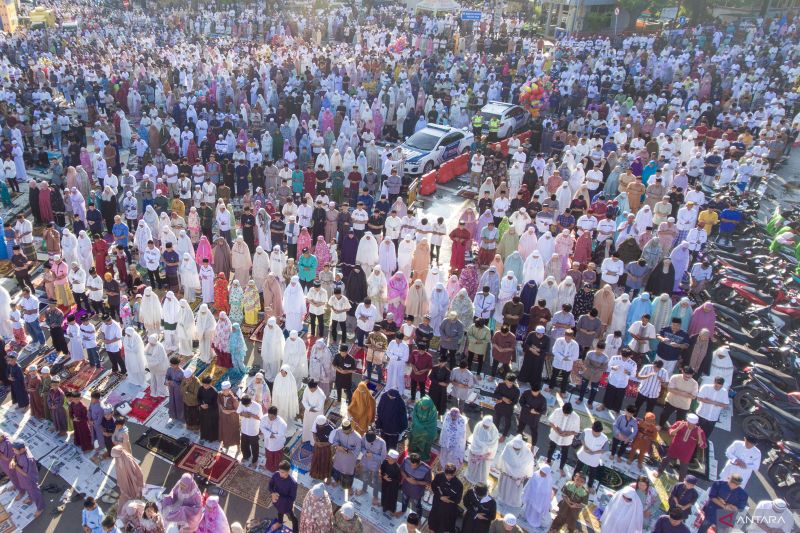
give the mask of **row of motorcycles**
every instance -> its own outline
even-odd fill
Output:
[[[764,197],[762,193],[748,192],[736,197],[737,206],[743,217],[732,240],[726,244],[709,241],[703,255],[712,262],[714,273],[702,298],[713,303],[716,313],[715,335],[734,363],[734,378],[730,387],[734,412],[745,434],[755,435],[769,450],[764,461],[771,484],[778,494],[793,508],[800,507],[800,364],[797,355],[800,345],[800,277],[796,276],[797,262],[793,249],[770,248],[775,228],[769,226],[764,215]],[[781,213],[786,220],[800,220],[799,213]]]

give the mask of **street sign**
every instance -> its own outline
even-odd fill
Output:
[[[687,19],[686,18],[685,16],[681,16],[679,19],[679,24],[682,25],[686,24]]]
[[[461,21],[480,21],[482,17],[482,11],[462,11],[461,16]]]
[[[619,7],[615,7],[614,14],[615,16],[619,16],[620,12],[620,11]]]

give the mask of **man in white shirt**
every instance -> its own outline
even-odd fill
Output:
[[[574,339],[574,331],[569,329],[564,332],[564,337],[558,339],[554,342],[552,350],[553,358],[553,367],[546,391],[547,392],[554,388],[559,376],[561,377],[560,390],[562,396],[567,390],[569,377],[573,364],[579,357],[579,345]]]
[[[699,403],[695,413],[699,418],[698,425],[704,430],[707,440],[719,419],[722,409],[727,407],[730,402],[728,389],[724,387],[725,381],[723,377],[715,377],[713,384],[710,383],[700,386],[696,399]]]
[[[261,431],[261,423],[263,414],[261,406],[258,402],[253,402],[251,397],[246,394],[242,396],[236,412],[239,416],[241,437],[241,442],[240,449],[243,455],[242,460],[243,463],[249,459],[253,467],[257,467],[259,456],[259,435]]]
[[[582,444],[576,454],[577,460],[575,471],[582,471],[585,464],[588,468],[589,472],[587,488],[592,488],[594,480],[596,479],[598,468],[601,464],[602,457],[605,452],[605,447],[608,442],[608,438],[604,433],[604,428],[603,423],[599,420],[595,420],[591,427],[583,430]]]
[[[620,258],[618,252],[613,252],[611,256],[603,260],[601,267],[601,281],[612,286],[615,286],[624,272],[624,263]]]
[[[603,180],[603,175],[602,171],[595,167],[586,173],[586,185],[587,189],[590,193],[590,197],[594,196],[593,192],[598,189]]]
[[[142,261],[148,273],[148,277],[152,288],[163,288],[164,283],[160,276],[159,272],[161,259],[161,252],[154,244],[154,240],[149,240],[143,255]]]
[[[480,183],[480,179],[485,161],[485,157],[480,151],[476,151],[471,159],[470,178],[470,186],[475,188],[479,187]]]
[[[548,448],[547,457],[548,463],[552,463],[552,458],[557,447],[560,447],[560,474],[564,477],[564,466],[566,465],[569,454],[569,449],[575,437],[580,431],[580,418],[573,410],[572,403],[566,402],[560,409],[556,408],[548,418],[548,424],[551,429],[549,435],[550,444]]]
[[[723,469],[719,474],[718,479],[727,479],[734,474],[739,474],[742,478],[741,488],[745,488],[746,485],[753,472],[758,470],[762,460],[762,456],[761,452],[757,446],[757,438],[747,434],[743,440],[738,440],[731,443],[726,450],[725,454],[727,461]]]
[[[121,356],[122,342],[122,332],[121,325],[108,315],[104,315],[102,324],[100,326],[99,331],[102,337],[105,348],[112,366],[112,372],[119,374],[127,374],[124,358]]]
[[[97,274],[96,270],[93,266],[89,271],[86,281],[86,288],[88,292],[88,298],[92,314],[102,314],[104,309],[103,279]]]
[[[306,299],[309,304],[309,317],[310,333],[312,337],[325,337],[324,330],[324,319],[325,307],[328,301],[327,291],[321,287],[321,283],[318,279],[313,281],[313,285],[307,292]]]
[[[68,281],[71,287],[75,301],[79,308],[90,311],[90,307],[86,293],[86,279],[87,275],[77,262],[72,262],[70,271],[67,276]]]
[[[603,403],[604,408],[615,411],[620,411],[625,395],[625,392],[629,382],[637,373],[637,364],[631,357],[631,351],[628,349],[623,349],[620,354],[613,357],[609,360],[608,367],[609,371]]]
[[[95,326],[90,321],[88,315],[83,315],[79,328],[83,347],[87,354],[89,362],[89,364],[97,368],[101,368],[101,364],[97,347],[97,334]]]
[[[372,332],[378,315],[377,308],[373,306],[370,298],[365,298],[363,302],[358,305],[355,313],[356,321],[356,341],[359,347],[364,347],[364,338]]]
[[[643,314],[640,319],[629,326],[628,332],[632,338],[627,347],[635,353],[645,355],[651,351],[651,341],[656,339],[655,329],[652,323],[649,322],[650,318],[650,314]]]
[[[352,227],[357,239],[361,239],[365,232],[367,224],[369,220],[369,215],[365,209],[363,202],[358,202],[355,210],[351,214]]]
[[[505,217],[510,206],[510,202],[504,189],[498,198],[495,199],[493,203],[493,214],[495,226],[498,226],[504,217]]]
[[[231,220],[230,213],[224,204],[220,204],[215,214],[215,218],[219,234],[228,242],[229,246],[232,242],[231,237]]]
[[[596,227],[597,233],[596,237],[598,244],[602,244],[607,240],[612,238],[614,233],[616,230],[616,224],[613,215],[607,215],[606,217],[599,220]]]
[[[209,205],[213,205],[216,201],[217,187],[212,181],[210,176],[206,176],[205,181],[202,186],[203,200]]]
[[[484,286],[481,292],[477,293],[474,299],[473,306],[474,304],[474,313],[475,317],[481,318],[488,322],[494,312],[496,305],[496,297],[490,293],[490,286]]]
[[[331,310],[330,317],[330,327],[334,344],[338,343],[337,330],[337,325],[341,332],[342,338],[342,342],[346,342],[347,338],[347,330],[346,325],[347,313],[351,308],[351,302],[342,293],[342,289],[338,287],[333,289],[333,294],[329,299],[327,303]]]
[[[173,197],[177,194],[178,190],[178,178],[179,170],[177,165],[171,160],[165,165],[163,173],[167,184],[169,189],[169,196]]]
[[[36,296],[32,294],[29,287],[23,286],[22,291],[22,295],[19,302],[22,308],[22,313],[26,328],[33,341],[32,345],[43,345],[45,342],[45,337],[42,331],[39,321],[40,316],[39,307],[40,302]]]
[[[270,471],[276,471],[278,465],[283,458],[286,435],[287,424],[278,414],[278,408],[273,405],[269,407],[267,416],[261,418],[260,429],[264,437],[266,461],[266,468]]]

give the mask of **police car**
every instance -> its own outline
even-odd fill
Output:
[[[500,121],[498,132],[498,140],[504,139],[522,131],[528,126],[530,115],[523,108],[518,105],[495,101],[491,101],[482,107],[480,112],[483,118],[483,134],[488,134],[488,125],[493,118],[498,118]]]
[[[409,137],[400,146],[405,161],[404,172],[410,174],[420,174],[429,172],[443,163],[459,155],[470,151],[474,138],[472,132],[449,126],[431,124],[426,126]]]

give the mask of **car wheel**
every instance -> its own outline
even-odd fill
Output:
[[[432,171],[434,166],[434,165],[433,161],[428,161],[424,166],[423,170],[423,174],[426,174]]]

